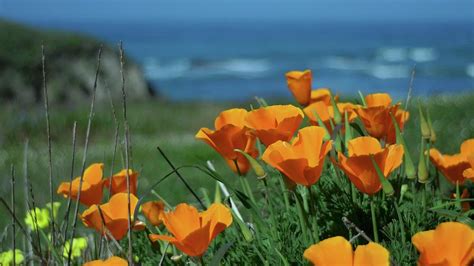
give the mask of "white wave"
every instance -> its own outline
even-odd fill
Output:
[[[191,64],[190,60],[186,59],[181,59],[174,61],[166,63],[161,63],[157,60],[152,58],[148,58],[144,64],[144,68],[145,76],[150,79],[172,79],[181,77],[185,75],[191,68]]]
[[[470,63],[466,68],[466,74],[471,77],[474,78],[474,63]]]
[[[227,60],[223,62],[216,64],[216,66],[224,71],[231,73],[240,74],[257,74],[269,71],[270,69],[270,64],[266,60],[260,59],[230,59],[232,60]]]
[[[369,67],[369,63],[365,61],[358,59],[353,59],[340,56],[332,56],[323,60],[323,66],[327,67],[328,68],[342,70],[364,70],[368,68]]]
[[[398,62],[407,60],[408,56],[408,52],[406,48],[396,47],[386,47],[388,48],[383,48],[378,51],[377,56],[379,58],[384,61],[391,62]]]
[[[410,72],[410,68],[406,66],[402,65],[387,65],[377,64],[379,65],[374,65],[369,71],[370,74],[377,78],[382,79],[391,79],[402,78],[406,78],[409,76]]]
[[[160,80],[173,79],[185,77],[187,78],[204,79],[217,76],[235,76],[245,78],[251,78],[263,75],[272,68],[268,60],[260,59],[239,59],[217,60],[201,60],[183,59],[167,62],[161,62],[153,58],[150,58],[145,61],[144,67],[146,78]]]
[[[417,48],[414,48],[410,50],[409,55],[410,59],[411,59],[417,62],[426,62],[433,61],[437,59],[438,55],[435,49],[431,48],[428,48],[421,47]]]

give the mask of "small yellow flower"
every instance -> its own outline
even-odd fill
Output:
[[[48,227],[50,220],[50,214],[48,209],[46,208],[42,209],[38,208],[34,208],[34,209],[28,211],[28,212],[24,220],[25,222],[29,227],[31,229],[36,231],[38,229],[36,228],[43,229],[47,227]]]
[[[87,239],[83,237],[79,237],[81,238],[74,238],[73,240],[71,256],[72,258],[77,257],[81,257],[82,253],[82,252],[86,247],[87,249]],[[63,251],[63,256],[67,258],[68,256],[70,246],[70,242],[69,240],[65,243]]]
[[[48,209],[53,211],[53,217],[56,218],[60,207],[61,205],[61,203],[59,202],[53,202],[52,207],[51,209],[51,203],[47,203],[46,206]]]
[[[8,251],[0,253],[0,265],[12,265],[13,263],[13,250],[8,250]],[[15,249],[15,261],[16,265],[20,265],[24,260],[24,257],[21,250]]]

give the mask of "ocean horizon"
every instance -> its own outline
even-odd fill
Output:
[[[357,91],[368,93],[383,91],[389,92],[396,98],[406,97],[413,69],[415,73],[413,84],[413,95],[423,96],[474,91],[474,28],[472,22],[385,22],[364,21],[350,22],[249,22],[173,22],[108,20],[104,21],[44,21],[29,23],[42,28],[64,30],[87,34],[114,45],[123,40],[126,53],[140,64],[147,78],[160,95],[171,100],[230,100],[245,101],[257,96],[268,98],[279,98],[289,96],[284,75],[286,71],[309,69],[313,71],[313,88],[327,87],[339,94],[356,95]]]

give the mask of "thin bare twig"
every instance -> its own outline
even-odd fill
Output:
[[[94,111],[94,106],[96,94],[97,84],[99,74],[100,70],[102,50],[103,46],[101,45],[98,52],[97,60],[97,64],[94,83],[92,93],[90,109],[87,127],[86,133],[86,137],[84,147],[82,165],[79,185],[74,213],[74,217],[71,236],[70,239],[70,243],[72,243],[75,235],[75,231],[77,224],[77,216],[79,211],[80,199],[83,181],[83,177],[86,167],[86,162],[89,140],[91,127]],[[68,250],[68,257],[67,264],[70,265],[71,263],[72,248]]]
[[[15,218],[16,214],[15,205],[16,207],[15,200],[15,169],[13,163],[11,166],[11,196],[12,216],[12,243],[13,257],[12,259],[13,265],[16,265],[16,251],[15,253],[16,247],[16,233]]]
[[[124,53],[123,44],[121,41],[119,45],[120,57],[120,70],[122,81],[122,93],[123,109],[123,113],[125,136],[125,164],[126,174],[127,196],[128,223],[128,259],[129,265],[133,265],[132,235],[131,205],[130,207],[131,199],[130,186],[129,163],[129,129],[127,117],[126,96],[125,86],[124,65]]]
[[[205,206],[199,197],[193,190],[191,187],[179,172],[177,171],[175,166],[174,165],[165,154],[162,149],[158,146],[157,148],[158,150],[162,156],[170,166],[173,169],[171,170],[176,170],[176,174],[186,187],[193,195],[197,200],[203,209],[207,208]]]
[[[73,125],[72,140],[72,152],[71,167],[70,178],[69,195],[71,195],[72,188],[72,184],[74,176],[75,155],[76,143],[76,135],[77,121],[74,121]],[[72,198],[68,197],[66,214],[65,217],[65,227],[66,225],[64,232],[64,242],[66,242],[69,223],[69,214],[70,214]]]
[[[112,179],[114,172],[115,163],[119,137],[119,131],[120,127],[115,108],[111,94],[110,89],[107,85],[107,82],[106,84],[106,88],[107,90],[113,116],[115,128],[114,139],[114,145],[112,159],[110,173],[109,181],[108,182],[109,186],[111,186]],[[110,193],[109,191],[108,198],[110,198]]]
[[[415,78],[416,70],[416,65],[414,65],[413,68],[411,75],[410,81],[409,84],[407,96],[405,106],[405,110],[408,110],[409,102],[411,98],[412,94],[414,78]]]
[[[48,158],[49,176],[50,202],[52,208],[54,200],[53,183],[52,157],[51,136],[50,127],[49,104],[48,91],[46,79],[46,72],[45,55],[45,51],[43,43],[41,46],[42,56],[42,64],[43,86],[43,91],[44,103],[46,122],[46,126],[48,145]],[[56,244],[55,238],[55,225],[53,212],[50,212],[51,234],[51,239],[53,246]]]
[[[28,189],[28,147],[29,143],[28,139],[25,140],[24,149],[24,162],[23,160],[24,186],[25,208],[25,210],[29,210]],[[28,254],[28,258],[33,256],[33,249],[31,241],[27,241]],[[31,232],[31,229],[27,228],[27,232],[29,236]],[[32,261],[31,263],[30,261],[29,265],[33,265]]]

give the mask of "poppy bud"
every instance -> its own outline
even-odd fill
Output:
[[[266,172],[257,160],[245,152],[239,149],[235,149],[235,151],[240,153],[245,156],[245,158],[249,161],[250,165],[254,171],[257,176],[258,179],[262,179],[266,177]]]
[[[417,106],[419,107],[419,115],[421,132],[423,139],[430,139],[431,134],[430,132],[430,128],[427,121],[426,120],[423,114],[423,112],[421,106],[422,105]]]
[[[353,138],[352,133],[352,129],[350,128],[350,124],[349,122],[347,110],[344,112],[345,122],[345,137],[344,142],[346,146],[346,149],[350,140]]]
[[[420,156],[418,166],[418,182],[423,183],[427,183],[428,181],[428,174],[425,157],[424,150],[424,142],[422,139],[420,150]]]
[[[416,177],[416,172],[415,167],[413,161],[409,152],[405,141],[401,133],[400,129],[396,120],[392,113],[390,113],[393,125],[394,125],[396,133],[396,143],[402,145],[404,149],[404,158],[405,172],[407,176],[408,179],[415,179]]]
[[[430,114],[427,110],[427,120],[430,131],[430,142],[432,143],[436,142],[436,134],[432,125]]]
[[[370,155],[373,165],[376,171],[380,181],[382,185],[382,188],[384,192],[387,196],[391,196],[394,194],[394,190],[393,187],[390,182],[386,179],[384,175],[380,169],[376,161],[375,160],[373,155]]]
[[[330,98],[331,104],[333,108],[334,116],[334,120],[336,124],[336,125],[341,123],[342,119],[342,118],[341,114],[332,94],[331,93]]]
[[[361,100],[361,104],[362,102],[363,107],[367,107],[367,105],[365,101],[365,98],[361,91],[359,89],[358,93]]]

